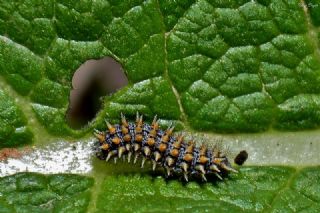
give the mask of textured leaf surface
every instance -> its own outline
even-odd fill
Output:
[[[133,1],[75,1],[71,0],[45,1],[38,0],[10,1],[0,0],[0,74],[4,85],[12,90],[33,109],[33,113],[24,112],[27,116],[38,120],[52,135],[79,135],[101,124],[106,115],[112,120],[116,119],[121,111],[130,116],[139,111],[145,114],[149,120],[155,113],[165,121],[171,120],[187,128],[223,132],[248,132],[263,131],[270,128],[285,129],[302,129],[319,127],[320,61],[317,35],[319,22],[318,1],[312,0],[302,3],[298,0],[290,1],[281,0],[255,1],[244,0],[238,1],[186,1],[182,0],[176,1],[137,0]],[[73,131],[66,123],[65,119],[72,76],[75,70],[88,59],[104,57],[110,56],[116,59],[123,65],[130,82],[128,86],[112,96],[104,99],[104,107],[95,120],[85,130]]]
[[[223,181],[212,179],[210,183],[191,182],[184,184],[176,180],[165,181],[162,176],[150,176],[151,173],[141,172],[132,168],[128,173],[124,173],[124,166],[106,166],[107,176],[93,189],[93,178],[76,175],[59,174],[55,175],[43,175],[32,173],[21,173],[11,176],[0,178],[0,212],[170,212],[174,211],[181,212],[296,212],[318,212],[320,208],[319,202],[320,200],[319,193],[320,167],[313,167],[298,169],[287,167],[242,167],[239,174],[234,174]],[[97,199],[95,204],[88,204],[92,197]]]
[[[130,179],[125,176],[112,176],[105,178],[102,189],[98,197],[97,206],[97,212],[104,212],[108,211],[115,212],[318,212],[320,209],[319,203],[320,199],[319,195],[320,189],[319,185],[320,167],[313,167],[300,170],[287,167],[244,167],[239,174],[233,175],[227,180],[223,182],[219,181],[211,183],[201,184],[193,182],[184,185],[176,181],[171,181],[165,182],[163,178],[158,178],[152,179],[149,175],[143,176],[135,174],[131,174]]]
[[[32,136],[37,144],[46,142],[45,129],[52,135],[65,136],[80,136],[92,130],[103,126],[103,120],[106,116],[112,121],[118,120],[121,111],[131,118],[138,110],[149,120],[157,113],[164,123],[171,121],[188,130],[205,130],[209,132],[250,132],[265,131],[273,128],[283,130],[296,130],[316,128],[320,125],[320,103],[319,0],[255,0],[181,0],[171,1],[149,0],[132,0],[128,1],[108,0],[83,1],[75,0],[0,0],[0,148],[31,143]],[[166,182],[161,178],[152,179],[149,175],[118,174],[107,176],[103,181],[96,184],[90,204],[91,195],[89,189],[93,183],[92,179],[71,175],[58,175],[20,174],[0,179],[0,212],[103,212],[107,211],[122,212],[163,212],[168,211],[197,212],[319,212],[319,167],[302,169],[282,167],[243,167],[239,175],[234,175],[226,181],[200,185],[194,182],[184,185],[177,181]],[[75,131],[66,124],[65,115],[67,109],[72,76],[76,69],[88,59],[97,59],[110,55],[122,64],[129,80],[129,85],[111,96],[105,98],[103,108],[94,121],[82,130]],[[98,180],[107,169],[102,169],[94,176]],[[113,166],[111,172],[117,170],[119,166]]]
[[[32,142],[33,135],[31,131],[27,126],[27,120],[22,111],[15,103],[13,99],[6,94],[3,90],[0,89],[0,148],[7,147],[16,146],[22,144],[28,144]]]
[[[15,175],[2,178],[0,178],[0,212],[6,212],[10,213],[17,212],[17,213],[28,212],[86,212],[91,195],[89,190],[93,184],[93,179],[88,177],[64,174],[50,175],[47,176],[33,173],[20,173]]]

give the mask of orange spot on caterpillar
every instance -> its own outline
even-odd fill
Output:
[[[200,161],[201,164],[206,164],[208,162],[208,158],[204,156],[201,156],[199,161]]]
[[[153,129],[149,132],[149,136],[154,137],[156,137],[157,132],[155,131],[157,130]]]
[[[103,143],[105,140],[105,134],[103,133],[95,133],[95,137],[99,140],[100,143]]]
[[[147,143],[149,146],[153,146],[155,144],[155,140],[153,138],[149,138],[147,142]]]
[[[142,128],[139,126],[137,126],[135,130],[137,133],[138,133],[142,132]]]
[[[194,144],[193,143],[189,143],[189,145],[186,150],[186,153],[192,153],[194,149]]]
[[[200,155],[206,155],[207,149],[205,145],[203,143],[200,148]]]
[[[124,135],[127,134],[128,134],[129,131],[128,128],[127,128],[124,126],[122,126],[121,130]]]
[[[130,142],[131,140],[131,135],[130,134],[126,134],[123,138],[124,141],[126,142]]]
[[[111,147],[107,144],[103,144],[101,147],[101,149],[106,150],[107,150]]]
[[[213,161],[214,164],[220,165],[223,159],[221,158],[214,158]]]
[[[143,138],[144,137],[140,134],[135,136],[135,140],[138,142],[142,142]]]
[[[161,140],[163,142],[167,143],[169,140],[169,136],[168,135],[164,135]]]
[[[183,159],[188,162],[192,161],[193,157],[193,155],[191,154],[186,154]]]
[[[174,149],[170,152],[171,156],[176,157],[179,155],[179,150],[178,149]]]
[[[162,142],[159,146],[159,151],[162,152],[166,151],[167,147],[167,145],[163,143]]]
[[[121,142],[121,139],[118,137],[116,137],[112,139],[112,142],[117,145]]]

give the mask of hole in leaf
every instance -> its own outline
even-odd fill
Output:
[[[68,123],[72,128],[79,129],[86,125],[90,121],[96,116],[97,112],[101,109],[102,103],[101,97],[112,94],[121,88],[128,84],[128,80],[126,76],[120,63],[110,57],[106,57],[99,60],[88,60],[77,69],[72,79],[72,86],[73,88],[70,93],[69,106],[66,117]]]

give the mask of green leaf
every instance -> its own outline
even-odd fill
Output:
[[[191,132],[206,131],[212,138],[215,132],[266,132],[272,129],[281,130],[298,130],[319,128],[320,122],[320,98],[319,0],[255,0],[177,0],[173,1],[141,0],[120,1],[116,0],[18,0],[14,1],[0,0],[0,148],[29,144],[33,139],[35,145],[46,144],[61,137],[79,137],[91,132],[93,128],[105,128],[103,120],[107,118],[112,122],[118,122],[120,111],[132,119],[137,111],[143,113],[149,122],[156,113],[161,119],[161,124],[172,122],[179,128]],[[243,167],[239,175],[233,175],[225,181],[203,184],[192,182],[185,185],[176,180],[165,182],[163,178],[153,178],[148,175],[109,174],[118,169],[126,169],[117,165],[110,170],[103,168],[93,175],[98,182],[105,172],[110,175],[93,187],[92,179],[73,175],[58,175],[20,174],[0,179],[0,212],[94,212],[117,211],[121,206],[121,211],[151,212],[179,211],[260,212],[319,212],[319,168],[259,167]],[[103,106],[94,120],[81,130],[74,130],[68,126],[65,117],[68,106],[72,77],[76,69],[88,59],[98,59],[109,56],[121,63],[129,80],[129,85],[103,100]],[[252,137],[253,144],[259,144],[259,150],[270,147],[269,140]],[[307,148],[304,154],[314,147],[311,139],[305,142]],[[271,140],[277,137],[282,132],[271,135]],[[91,198],[90,186],[96,189]],[[264,161],[263,150],[259,152]],[[296,133],[301,137],[307,133]],[[288,142],[290,146],[299,146]]]
[[[91,197],[90,190],[93,184],[93,180],[92,178],[76,175],[61,174],[53,175],[42,175],[34,173],[20,173],[15,175],[0,178],[0,212],[15,212],[19,213],[26,212],[86,212]]]
[[[32,173],[22,173],[11,176],[0,178],[0,212],[87,212],[120,212],[170,212],[174,211],[181,212],[202,212],[218,210],[222,212],[318,212],[320,208],[319,203],[320,199],[319,194],[320,167],[312,167],[301,169],[297,169],[290,167],[242,167],[239,174],[233,174],[222,181],[213,178],[210,182],[204,183],[192,181],[188,183],[183,183],[177,180],[170,180],[166,181],[162,176],[152,176],[148,173],[139,171],[135,169],[124,173],[125,166],[107,166],[107,170],[113,168],[112,173],[106,176],[94,192],[89,189],[93,186],[92,178],[75,175],[60,174],[56,175],[43,175]],[[92,192],[97,196],[96,204],[88,207]]]
[[[318,23],[318,0],[306,1],[304,4],[297,0],[291,1],[282,0],[254,1],[245,0],[237,1],[189,1],[185,0],[173,1],[142,0],[130,1],[48,1],[34,0],[11,2],[0,0],[0,72],[3,84],[17,92],[17,96],[25,101],[35,112],[27,115],[37,119],[52,135],[67,135],[80,136],[95,127],[102,126],[102,121],[106,116],[111,120],[117,119],[120,111],[132,118],[137,110],[143,112],[147,120],[151,120],[154,114],[158,114],[164,122],[173,121],[183,128],[219,132],[252,132],[263,131],[273,128],[284,130],[317,128],[320,123],[318,103],[320,88],[320,59],[318,51],[318,40],[316,36]],[[113,95],[104,99],[104,106],[95,120],[82,130],[76,132],[68,126],[65,121],[72,76],[76,69],[88,59],[97,59],[110,55],[123,65],[129,81],[129,85]]]
[[[121,172],[112,176],[104,178],[103,187],[98,196],[97,205],[97,212],[118,212],[121,205],[121,212],[230,212],[318,212],[320,209],[319,203],[320,199],[319,193],[320,167],[313,167],[302,169],[296,169],[288,167],[273,167],[245,167],[240,169],[240,173],[232,176],[223,181],[215,181],[208,183],[204,183],[190,182],[184,185],[181,182],[172,180],[166,181],[161,177],[152,178],[147,174],[144,175],[132,174],[121,175]]]
[[[319,9],[320,5],[320,1],[318,0],[306,0],[305,3],[305,4],[307,8],[310,12],[310,16],[312,20],[312,23],[317,27],[319,27],[320,25],[320,13]]]
[[[6,94],[3,90],[0,89],[0,149],[4,147],[10,147],[25,144],[29,144],[32,142],[33,134],[27,126],[27,120],[22,111],[15,103],[13,99]]]

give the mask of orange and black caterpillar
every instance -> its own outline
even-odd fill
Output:
[[[189,176],[197,176],[202,177],[203,181],[207,181],[207,175],[212,174],[216,175],[221,180],[222,176],[231,172],[237,172],[231,165],[227,157],[217,147],[210,150],[204,145],[197,147],[193,141],[185,142],[182,135],[175,137],[173,133],[174,126],[165,130],[161,130],[156,116],[151,124],[144,123],[142,117],[137,112],[136,123],[128,122],[123,114],[121,114],[121,124],[112,125],[106,121],[107,129],[104,133],[95,129],[94,135],[98,140],[95,145],[96,154],[100,159],[108,161],[112,158],[116,161],[119,158],[127,156],[129,163],[133,155],[135,164],[139,157],[142,157],[142,168],[147,160],[152,161],[154,171],[158,164],[165,169],[167,176],[174,174],[183,175],[184,179],[188,181]]]

